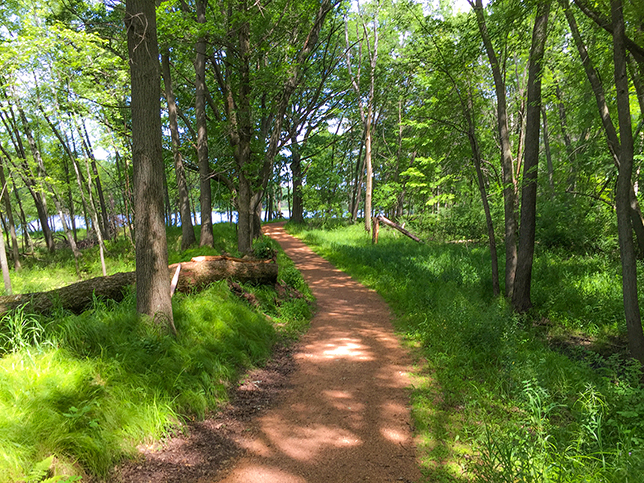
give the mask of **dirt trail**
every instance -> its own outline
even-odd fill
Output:
[[[188,431],[159,444],[139,448],[140,457],[118,468],[110,480],[122,483],[300,483],[416,482],[422,480],[416,461],[407,405],[409,358],[393,334],[388,307],[376,293],[367,289],[312,252],[306,245],[285,233],[281,225],[265,226],[265,232],[278,241],[296,264],[317,298],[318,310],[307,333],[295,347],[279,347],[266,367],[254,369],[231,395],[231,402],[212,419],[188,423]]]
[[[240,444],[248,450],[229,472],[216,481],[228,483],[250,483],[397,482],[417,482],[421,477],[416,461],[408,407],[408,373],[410,360],[393,333],[388,307],[376,293],[367,289],[312,252],[305,244],[285,233],[281,225],[270,225],[264,228],[266,234],[277,240],[302,273],[317,299],[318,309],[309,331],[302,339],[295,354],[296,368],[290,379],[289,389],[278,404],[251,423],[248,439]]]

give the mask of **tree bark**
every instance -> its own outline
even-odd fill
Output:
[[[36,195],[34,198],[46,245],[50,253],[54,253],[55,247],[52,233],[48,221],[48,216],[46,200],[46,196],[42,189],[36,186],[36,182],[33,180],[32,187]],[[39,150],[32,133],[30,126],[22,108],[18,105],[18,110],[28,142],[34,158],[37,164],[38,171],[37,175],[42,178],[42,173],[44,170],[44,164]]]
[[[9,173],[12,183],[13,190],[18,205],[19,211],[19,216],[20,220],[23,230],[23,236],[24,250],[29,253],[33,253],[33,243],[30,236],[28,228],[25,214],[22,206],[22,202],[18,193],[13,175],[11,171]]]
[[[554,177],[554,173],[551,150],[550,146],[549,131],[547,119],[547,115],[545,106],[542,106],[542,111],[541,113],[543,121],[542,121],[544,148],[546,156],[547,166],[548,181],[550,189],[550,196],[551,200],[554,199],[555,193]]]
[[[420,243],[422,240],[398,224],[393,222],[385,217],[381,215],[377,215],[373,220],[391,227],[397,230],[416,242]],[[374,241],[375,244],[377,241],[377,237],[376,235],[376,241]]]
[[[541,103],[541,79],[543,71],[543,60],[547,35],[547,27],[550,4],[550,0],[543,0],[538,3],[532,38],[532,43],[529,60],[529,65],[527,103],[525,156],[524,163],[522,190],[520,235],[519,241],[517,267],[512,299],[513,309],[521,314],[533,306],[530,297],[532,268],[533,263],[536,227],[536,210],[539,150],[539,142]]]
[[[162,71],[165,88],[165,95],[168,106],[168,113],[172,143],[175,172],[178,190],[179,209],[181,218],[182,231],[181,250],[185,250],[196,243],[196,239],[192,222],[188,190],[187,183],[183,161],[180,149],[181,144],[180,141],[177,117],[177,108],[174,93],[172,88],[172,84],[169,59],[169,55],[167,51],[161,56],[162,62]]]
[[[568,161],[570,165],[569,172],[569,176],[567,184],[567,190],[574,190],[575,188],[577,172],[577,165],[575,152],[573,148],[571,139],[568,133],[568,127],[566,110],[563,101],[563,97],[558,82],[555,87],[555,95],[557,99],[557,104],[561,131]]]
[[[206,83],[205,74],[206,52],[206,39],[202,37],[197,40],[196,48],[195,71],[195,113],[197,133],[197,153],[199,169],[200,186],[201,223],[200,246],[212,246],[214,242],[212,222],[212,202],[208,145],[206,109]],[[198,0],[196,4],[197,22],[201,24],[206,23],[206,12],[207,0]]]
[[[69,170],[69,164],[67,159],[63,159],[64,166],[65,178],[67,190],[67,201],[69,209],[70,219],[73,236],[75,242],[78,243],[76,222],[75,217],[75,211],[73,197],[72,192],[70,175]]]
[[[364,166],[362,153],[364,146],[364,135],[361,139],[358,155],[356,162],[356,167],[353,187],[351,205],[351,219],[354,224],[356,222],[360,201],[364,172]]]
[[[88,190],[90,211],[93,223],[96,228],[95,232],[96,232],[99,245],[99,252],[103,276],[107,275],[106,271],[105,256],[105,249],[103,237],[103,233],[106,229],[102,229],[98,217],[97,209],[93,199],[92,190],[93,192],[92,183],[92,177],[90,171],[90,166],[87,158],[85,159],[88,181]]]
[[[12,289],[10,276],[8,263],[6,253],[5,242],[4,237],[0,229],[0,266],[2,273],[4,285],[5,292],[8,296],[12,294]]]
[[[127,0],[125,21],[128,35],[127,40],[131,75],[132,153],[134,172],[135,211],[136,279],[137,311],[167,323],[171,331],[176,334],[174,325],[170,292],[170,281],[167,276],[168,257],[165,225],[163,221],[163,178],[162,138],[160,112],[160,82],[158,46],[156,28],[155,0]]]
[[[124,231],[126,233],[129,240],[134,247],[134,232],[131,219],[131,213],[130,206],[133,204],[132,199],[132,195],[130,187],[130,180],[128,170],[127,161],[124,160],[125,167],[121,167],[121,157],[117,149],[115,152],[115,157],[117,169],[121,183],[125,188],[123,192],[123,204],[125,213],[123,214],[125,218],[124,223],[125,226]]]
[[[89,195],[93,209],[96,213],[96,218],[99,222],[99,227],[102,231],[102,239],[111,239],[111,228],[109,220],[109,216],[99,175],[96,161],[86,128],[84,121],[78,124],[74,117],[83,149],[85,152],[92,170],[91,175],[88,167],[88,177]],[[92,189],[92,185],[94,185],[99,198],[100,214],[98,211],[93,200]]]
[[[477,177],[477,181],[486,219],[491,259],[491,268],[493,295],[497,298],[500,294],[500,287],[497,248],[493,222],[485,185],[482,168],[482,161],[480,149],[476,132],[476,125],[473,118],[473,107],[472,92],[468,91],[467,105],[464,108],[464,112],[468,125],[468,137],[472,152]]]
[[[291,152],[291,161],[290,165],[292,174],[293,188],[293,192],[292,213],[291,220],[296,223],[304,223],[303,210],[302,177],[301,157],[300,148],[297,138],[297,132],[293,129],[290,134],[291,138],[291,144],[290,148]]]
[[[126,272],[103,277],[99,277],[75,283],[52,291],[0,297],[0,316],[22,305],[29,311],[42,314],[50,314],[57,306],[77,314],[91,307],[94,298],[121,301],[127,292],[127,287],[136,284],[136,272]],[[160,276],[166,280],[169,287],[178,265],[181,265],[176,291],[189,294],[202,290],[215,281],[227,279],[231,279],[244,283],[271,285],[277,283],[278,265],[270,260],[250,260],[219,256],[194,257],[190,262],[170,265]]]
[[[505,294],[507,298],[511,298],[513,293],[517,262],[517,211],[518,201],[514,165],[512,154],[508,124],[505,85],[499,62],[488,32],[481,0],[468,0],[476,14],[479,29],[489,60],[493,74],[497,99],[497,123],[499,139],[501,146],[501,159],[503,186],[505,225]]]
[[[644,365],[644,334],[642,328],[640,310],[637,291],[637,272],[630,214],[630,194],[632,188],[633,146],[628,79],[626,69],[626,57],[623,9],[621,0],[611,0],[611,10],[613,30],[613,50],[618,114],[621,142],[619,170],[616,197],[619,244],[622,264],[622,275],[623,301],[631,355]]]
[[[10,195],[9,194],[10,190],[5,176],[3,163],[0,159],[0,188],[2,191],[2,197],[7,215],[11,240],[12,254],[14,264],[14,268],[16,271],[21,269],[21,265],[17,238],[14,219],[11,207]]]

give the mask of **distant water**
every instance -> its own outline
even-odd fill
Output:
[[[212,211],[212,219],[213,223],[221,223],[230,222],[229,213],[227,212],[220,212]],[[63,228],[62,223],[58,215],[49,216],[49,226],[56,232],[62,232]],[[41,225],[39,220],[34,220],[28,223],[30,231],[41,231]],[[75,216],[76,228],[86,228],[84,217]],[[201,214],[196,212],[196,218],[193,216],[192,220],[195,225],[201,225]],[[173,224],[180,226],[180,218],[177,214],[173,214]],[[236,211],[232,211],[232,222],[237,224],[238,215]],[[287,219],[289,215],[288,209],[283,209],[282,213],[285,219]],[[71,217],[66,217],[68,225],[71,229]],[[262,220],[264,220],[265,215],[265,211],[262,211]]]

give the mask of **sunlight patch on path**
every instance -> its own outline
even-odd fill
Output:
[[[265,228],[282,246],[301,272],[316,297],[318,309],[308,333],[304,335],[294,356],[298,367],[289,380],[292,386],[286,393],[283,401],[255,421],[251,433],[254,443],[245,445],[248,451],[237,466],[222,481],[226,483],[303,483],[332,483],[421,481],[410,426],[408,380],[409,358],[398,342],[391,326],[389,309],[377,294],[361,285],[316,255],[299,241],[285,234],[279,226],[271,225]]]

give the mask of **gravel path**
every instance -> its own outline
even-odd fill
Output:
[[[282,224],[265,226],[265,233],[278,241],[303,275],[317,299],[317,311],[309,331],[303,338],[294,355],[296,369],[290,377],[290,387],[278,405],[258,418],[251,424],[249,438],[243,444],[247,451],[228,473],[217,481],[228,483],[266,483],[411,482],[419,481],[421,477],[416,460],[410,425],[407,385],[410,360],[393,333],[388,307],[377,294],[358,283],[312,252],[305,244],[285,233]]]

